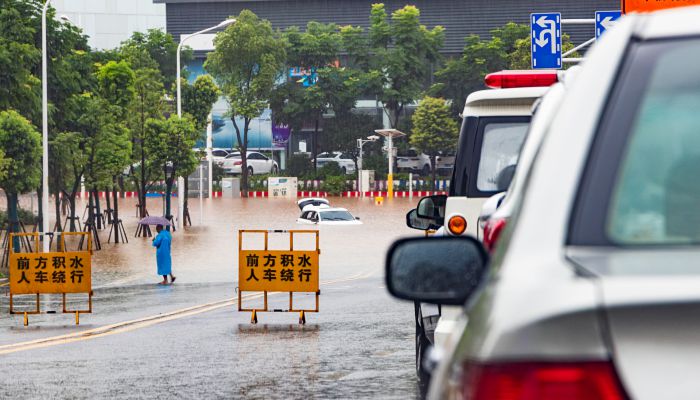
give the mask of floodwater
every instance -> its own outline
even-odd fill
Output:
[[[383,205],[375,205],[372,199],[329,198],[333,206],[346,208],[364,223],[358,226],[320,226],[296,224],[299,213],[295,199],[206,199],[202,202],[190,198],[190,210],[193,226],[174,232],[172,248],[173,270],[178,280],[173,286],[159,287],[151,238],[134,237],[138,220],[135,214],[135,199],[120,199],[120,214],[130,243],[107,243],[108,228],[100,232],[102,248],[93,255],[94,314],[82,314],[80,327],[72,325],[72,317],[61,314],[32,316],[29,328],[23,328],[21,316],[0,315],[0,373],[16,385],[0,385],[0,397],[125,398],[417,398],[418,392],[414,366],[414,333],[413,304],[390,299],[383,282],[386,250],[396,238],[421,234],[405,226],[405,215],[419,199],[386,199]],[[155,323],[138,323],[67,343],[56,343],[40,348],[29,346],[3,354],[3,346],[97,329],[115,324],[149,318],[204,304],[236,298],[238,231],[249,229],[319,229],[321,282],[320,313],[307,315],[307,325],[298,325],[296,313],[260,313],[258,325],[250,324],[250,313],[237,311],[237,306],[226,304],[210,311],[182,315]],[[290,243],[287,234],[270,234],[270,248],[284,249]],[[162,215],[162,198],[148,198],[150,215]],[[312,237],[294,236],[295,247],[307,248],[313,245]],[[288,301],[287,296],[270,296],[271,307]],[[261,245],[260,236],[244,241],[244,247]],[[299,296],[302,306],[313,305],[313,296]],[[8,310],[7,297],[2,295],[1,310]],[[46,307],[56,307],[56,300],[46,299]],[[261,299],[244,300],[259,305]],[[80,202],[79,216],[86,205]]]

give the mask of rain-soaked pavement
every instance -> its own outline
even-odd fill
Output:
[[[101,233],[104,248],[93,256],[94,312],[81,315],[81,324],[75,327],[73,315],[60,313],[60,297],[43,296],[43,309],[58,310],[58,314],[30,316],[30,327],[23,327],[22,316],[10,316],[6,286],[0,302],[0,398],[323,398],[417,398],[419,392],[414,370],[413,305],[390,298],[383,284],[383,268],[386,249],[397,237],[418,234],[405,226],[405,214],[416,200],[395,199],[377,207],[370,199],[330,199],[333,205],[347,208],[365,223],[355,227],[321,226],[321,285],[320,314],[307,314],[307,325],[297,325],[297,313],[261,313],[257,325],[250,324],[250,313],[237,311],[237,230],[242,229],[303,229],[309,227],[295,224],[299,211],[292,200],[266,199],[205,199],[201,225],[198,199],[189,200],[193,226],[174,233],[172,255],[177,283],[164,287],[156,285],[155,256],[150,239],[133,237],[137,220],[131,198],[120,201],[121,216],[129,236],[129,244],[106,244],[107,230]],[[262,306],[261,296],[245,293],[244,307]],[[288,295],[271,295],[271,308],[287,306]],[[150,199],[149,210],[152,215],[161,214],[161,199]],[[313,296],[299,296],[299,306],[313,306]]]

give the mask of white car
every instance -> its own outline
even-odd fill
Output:
[[[277,163],[273,160],[258,152],[251,151],[247,153],[247,161],[248,175],[263,174],[277,174],[279,170]],[[241,174],[242,160],[239,152],[235,152],[226,157],[221,165],[225,173],[232,174]]]
[[[217,149],[212,149],[212,161],[217,165],[222,166],[223,162],[226,157],[232,153],[232,151],[230,150],[215,148]]]
[[[397,171],[419,173],[424,176],[428,176],[431,172],[432,164],[428,155],[421,153],[420,154],[414,149],[410,149],[405,152],[399,153],[396,159]]]
[[[363,223],[357,218],[352,216],[352,215],[346,208],[332,208],[326,205],[315,206],[313,205],[307,205],[303,210],[301,216],[297,219],[297,223],[309,225],[360,225]]]
[[[318,155],[316,159],[318,169],[322,167],[326,164],[330,162],[336,162],[341,169],[344,174],[354,174],[356,170],[355,161],[348,154],[340,152],[325,152]]]

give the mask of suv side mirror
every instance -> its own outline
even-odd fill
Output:
[[[449,305],[463,305],[481,283],[487,269],[488,256],[480,242],[470,237],[442,237],[438,238],[412,238],[399,240],[393,244],[388,253],[386,263],[386,281],[389,292],[396,298],[427,303]]]
[[[444,225],[444,218],[447,196],[445,195],[435,195],[431,196],[425,197],[420,200],[416,209],[418,217],[434,220],[440,225]]]
[[[418,216],[416,208],[407,213],[406,218],[406,224],[409,228],[426,231],[429,230],[436,230],[440,228],[440,225],[436,224],[434,220],[426,218],[422,218]]]

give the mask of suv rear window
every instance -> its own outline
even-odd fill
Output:
[[[574,218],[572,240],[575,244],[596,245],[667,245],[700,244],[700,110],[700,39],[678,39],[638,43],[632,46],[618,85],[613,94],[599,131],[580,193],[580,211]]]
[[[477,177],[477,188],[482,192],[506,190],[514,173],[520,151],[528,130],[529,124],[524,122],[510,123],[493,123],[485,124]]]

